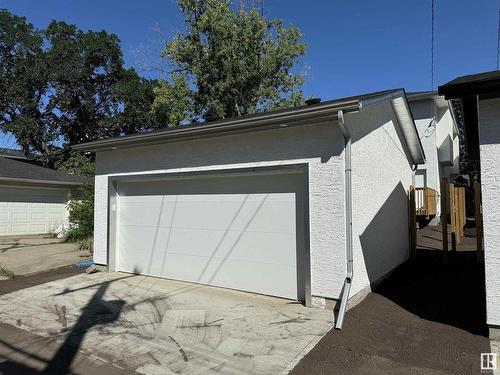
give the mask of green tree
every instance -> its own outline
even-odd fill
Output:
[[[254,6],[248,9],[242,5],[236,10],[232,9],[230,0],[178,0],[179,7],[184,16],[186,31],[178,34],[171,40],[166,43],[163,55],[167,60],[170,70],[170,75],[156,91],[157,95],[153,110],[163,121],[169,121],[169,125],[176,125],[185,118],[200,119],[226,118],[275,108],[292,106],[303,103],[303,98],[300,88],[304,81],[304,75],[296,71],[295,67],[299,59],[305,52],[305,44],[301,41],[302,35],[299,29],[294,27],[285,27],[283,21],[278,19],[266,20]],[[183,91],[188,90],[188,102],[181,98],[182,105],[178,105],[179,99],[173,97],[176,87],[181,87]]]
[[[152,114],[158,122],[167,126],[175,126],[190,119],[190,113],[192,113],[193,103],[191,97],[191,91],[188,82],[184,76],[174,72],[171,76],[171,82],[164,80],[160,80],[158,85],[154,89],[155,96],[152,107]]]
[[[71,145],[87,141],[137,132],[154,128],[158,126],[151,112],[155,82],[140,78],[133,69],[125,69],[118,36],[102,31],[81,31],[75,26],[60,22],[52,21],[45,30],[36,30],[24,18],[13,15],[6,10],[0,10],[0,131],[13,134],[27,156],[40,159],[46,166],[53,167],[58,160],[65,160],[71,156]]]

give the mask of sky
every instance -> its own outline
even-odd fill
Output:
[[[264,0],[264,13],[267,18],[282,18],[286,23],[301,28],[308,49],[298,68],[306,72],[306,83],[303,88],[305,95],[317,97],[327,100],[394,88],[404,87],[407,91],[430,90],[458,76],[496,69],[498,21],[500,0],[435,0],[434,86],[431,85],[431,0],[317,0],[313,1],[295,0]],[[161,77],[161,73],[150,69],[162,63],[159,59],[162,43],[183,28],[183,20],[174,0],[0,0],[0,8],[5,8],[17,15],[24,16],[37,28],[45,28],[52,18],[74,24],[83,30],[104,30],[117,34],[121,41],[126,65],[136,67],[140,74],[150,77]],[[15,147],[15,139],[0,136],[0,147]]]

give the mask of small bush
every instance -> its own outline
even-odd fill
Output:
[[[58,166],[58,170],[86,177],[86,182],[79,188],[75,198],[68,203],[69,219],[71,226],[65,237],[67,241],[83,241],[92,236],[94,227],[94,183],[95,165],[87,158],[83,155],[75,153],[68,159]]]
[[[66,240],[73,241],[83,240],[93,235],[94,223],[94,211],[93,188],[91,193],[87,190],[91,187],[82,186],[82,195],[76,200],[71,200],[68,204],[69,216],[69,220],[72,226],[66,233]]]
[[[2,265],[0,265],[0,276],[8,277],[10,279],[15,277],[15,276],[14,272],[13,272],[4,266]]]
[[[93,253],[93,238],[94,237],[90,236],[84,239],[80,240],[77,241],[77,243],[78,249],[81,251]]]

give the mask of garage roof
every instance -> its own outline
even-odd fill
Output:
[[[500,97],[500,70],[486,72],[459,77],[439,87],[439,94],[444,95],[447,100],[456,99],[461,101],[461,110],[465,127],[466,148],[469,158],[473,160],[479,160],[479,141],[478,118],[478,100],[481,100]]]
[[[4,157],[0,157],[0,181],[26,182],[52,184],[71,185],[81,185],[86,180],[82,177],[64,173],[51,169],[42,167],[21,161],[14,160]]]
[[[15,149],[4,148],[0,147],[0,157],[6,157],[16,159],[22,159],[26,160],[27,158],[21,150]]]
[[[356,112],[360,110],[363,101],[382,97],[393,98],[397,96],[405,96],[404,89],[390,89],[366,94],[294,107],[285,109],[247,115],[239,117],[207,122],[189,124],[166,128],[151,132],[117,137],[89,142],[73,146],[73,149],[81,151],[96,151],[111,150],[124,147],[135,147],[174,141],[212,136],[243,133],[253,131],[284,128],[299,125],[311,124],[313,122],[336,120],[338,111],[341,110],[345,113]],[[424,163],[425,159],[418,135],[410,110],[405,103],[406,112],[405,121],[401,125],[413,159],[416,164]],[[415,141],[408,142],[416,137]]]
[[[422,91],[418,92],[409,92],[406,94],[409,102],[415,102],[425,100],[433,99],[438,107],[446,107],[448,104],[444,97],[440,95],[439,95],[437,91]]]
[[[492,71],[469,75],[459,77],[439,87],[439,93],[449,99],[460,98],[468,96],[483,95],[499,97],[500,95],[500,70]]]

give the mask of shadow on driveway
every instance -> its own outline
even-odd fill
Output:
[[[0,374],[67,374],[74,373],[71,368],[73,361],[78,354],[82,343],[87,332],[93,327],[99,325],[106,325],[117,321],[126,302],[120,299],[109,301],[103,299],[106,291],[112,282],[123,278],[100,283],[98,288],[89,301],[82,309],[82,313],[67,335],[65,339],[51,359],[47,361],[43,358],[11,344],[0,337],[0,344],[8,348],[11,352],[18,353],[35,360],[39,362],[46,362],[44,370],[39,370],[22,363],[11,360],[0,361]],[[116,369],[102,368],[102,374],[110,374],[117,371]],[[63,294],[71,293],[75,290],[68,289]],[[88,368],[88,373],[95,373],[92,368]]]

